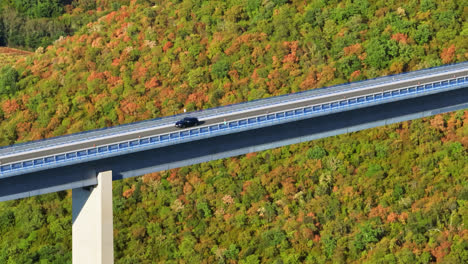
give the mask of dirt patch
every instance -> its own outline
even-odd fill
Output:
[[[31,54],[33,54],[32,52],[16,49],[5,47],[0,47],[0,69],[7,65],[13,65],[19,60]]]
[[[17,55],[28,55],[34,53],[32,52],[26,51],[12,48],[6,47],[0,47],[0,54]]]

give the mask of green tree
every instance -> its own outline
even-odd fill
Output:
[[[12,95],[17,92],[18,88],[17,85],[19,74],[15,68],[14,68],[9,65],[7,65],[0,70],[0,95]]]
[[[3,233],[7,231],[7,229],[15,225],[15,216],[13,211],[10,210],[0,211],[0,229],[2,232]]]
[[[381,173],[383,169],[382,168],[379,164],[371,164],[368,168],[367,173],[366,171],[366,176],[368,177],[372,177],[376,175]]]
[[[372,223],[371,222],[367,222],[362,225],[361,225],[359,229],[359,233],[355,236],[353,244],[354,248],[359,252],[365,249],[366,249],[368,244],[378,242],[380,239],[383,232],[380,227],[374,227]]]
[[[239,255],[239,250],[235,244],[230,244],[227,250],[225,251],[224,256],[228,259],[237,260]]]
[[[361,69],[361,63],[357,56],[353,54],[353,55],[341,58],[338,62],[337,67],[338,71],[343,74],[345,78],[347,78],[354,72]]]
[[[374,38],[375,39],[371,39],[369,43],[367,44],[366,51],[367,54],[366,61],[370,66],[375,68],[378,69],[383,69],[389,64],[386,46],[384,42],[382,40]]]
[[[245,264],[258,264],[260,263],[259,256],[255,254],[251,255],[250,255],[245,258],[245,260],[242,260],[238,263]]]
[[[431,27],[427,24],[422,24],[418,26],[416,31],[414,31],[413,36],[413,37],[416,41],[419,44],[423,44],[428,42],[431,38],[432,32]]]
[[[330,235],[326,235],[321,239],[324,252],[327,258],[331,258],[336,247],[337,240],[333,237]]]
[[[326,150],[321,147],[316,145],[317,146],[315,146],[307,151],[307,157],[310,159],[319,159],[323,158],[326,154]]]
[[[6,43],[6,39],[5,34],[6,34],[3,21],[1,14],[0,16],[0,46],[4,46],[8,43]],[[0,7],[0,15],[2,12],[3,14],[3,9],[4,8]]]
[[[212,65],[211,74],[213,80],[220,78],[228,77],[227,76],[230,66],[230,64],[229,62],[226,58],[222,58]]]
[[[275,15],[272,22],[273,26],[273,30],[274,30],[272,38],[274,40],[282,40],[282,41],[286,40],[295,39],[298,34],[296,26],[294,23],[294,18],[295,10],[287,5],[283,5],[278,10],[278,15]]]
[[[13,0],[13,5],[18,12],[28,15],[31,18],[52,17],[56,17],[60,15],[64,12],[64,6],[72,2],[69,0],[48,0],[44,1],[24,0]]]
[[[432,0],[421,0],[420,6],[421,10],[425,12],[427,11],[431,11],[436,10],[436,1]]]

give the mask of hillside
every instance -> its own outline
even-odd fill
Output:
[[[464,61],[468,58],[468,37],[467,7],[458,1],[343,1],[288,1],[284,0],[202,1],[133,1],[114,10],[102,8],[94,21],[79,29],[73,36],[65,37],[0,71],[0,146],[179,113],[185,108],[189,111],[261,98],[379,76]],[[114,233],[116,263],[420,263],[466,263],[468,257],[468,110],[246,155],[144,176],[114,183]],[[71,192],[62,192],[23,200],[0,203],[0,263],[71,262]]]
[[[0,47],[0,69],[8,65],[11,65],[15,63],[20,59],[26,57],[27,55],[31,55],[31,53],[26,51],[4,47]]]
[[[22,49],[34,51],[38,48],[50,45],[56,40],[62,36],[71,35],[83,26],[96,19],[109,10],[118,10],[122,4],[128,4],[129,0],[107,1],[101,1],[43,0],[39,1],[21,0],[10,1],[6,0],[0,0],[0,46],[19,47]]]

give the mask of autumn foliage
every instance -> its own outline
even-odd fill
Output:
[[[466,32],[463,21],[467,8],[457,1],[365,1],[184,1],[100,1],[88,10],[70,9],[66,19],[73,25],[81,25],[74,35],[62,37],[2,70],[0,76],[0,146],[170,115],[267,97],[467,60]],[[461,111],[240,156],[114,182],[114,230],[116,262],[133,263],[466,263],[468,199],[468,111]],[[0,263],[56,262],[65,263],[71,259],[71,235],[71,196],[69,191],[0,204]],[[75,21],[76,16],[85,16],[90,19]]]

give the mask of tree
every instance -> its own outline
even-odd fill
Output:
[[[206,71],[204,68],[199,67],[192,70],[187,74],[187,80],[189,85],[193,88],[200,84],[201,83],[208,83]]]
[[[385,68],[388,64],[388,56],[386,52],[386,49],[385,44],[382,40],[374,38],[368,43],[368,44],[366,48],[367,57],[366,57],[365,61],[372,67],[379,69],[381,69]]]
[[[258,11],[261,5],[262,1],[260,0],[247,0],[247,3],[245,8],[247,12],[247,13],[251,19],[255,19],[259,12],[260,11]]]
[[[72,1],[64,0],[66,1],[60,0],[34,1],[32,0],[13,0],[13,5],[18,12],[25,14],[31,18],[56,17],[63,13],[64,9],[64,5],[70,4]]]
[[[440,56],[442,60],[443,63],[445,64],[453,62],[454,57],[456,49],[455,50],[455,45],[452,44],[450,47],[444,49],[441,54]]]
[[[413,31],[413,37],[416,41],[419,44],[423,44],[428,42],[431,38],[432,32],[431,27],[427,24],[422,24],[418,26],[416,31]]]
[[[436,9],[436,1],[432,0],[421,0],[420,7],[423,12],[430,11],[432,11]]]
[[[3,19],[1,19],[2,18],[1,15],[0,16],[0,42],[0,46],[4,46],[8,43],[6,43],[5,32],[3,21]],[[0,14],[3,12],[3,8],[1,6],[0,9]]]
[[[342,73],[347,79],[354,72],[358,72],[361,68],[361,62],[356,55],[352,54],[354,55],[344,57],[338,61],[338,65],[337,66],[338,72]]]
[[[274,27],[273,28],[274,32],[273,33],[272,39],[277,41],[282,40],[286,40],[295,39],[298,34],[296,26],[294,23],[294,16],[295,10],[287,5],[282,5],[278,10],[278,14],[273,16],[272,22]]]
[[[313,7],[311,8],[305,12],[304,19],[304,21],[314,27],[323,27],[325,20],[324,16],[322,15],[322,11],[320,7]]]
[[[326,154],[326,151],[321,147],[316,145],[317,146],[315,146],[307,151],[307,157],[310,159],[319,159],[323,158]]]
[[[12,95],[17,92],[17,83],[19,75],[16,69],[8,65],[6,66],[0,70],[0,95]]]
[[[380,228],[373,227],[371,223],[369,222],[364,223],[366,224],[361,225],[359,229],[359,233],[355,236],[353,244],[354,248],[359,252],[360,252],[368,247],[366,246],[371,243],[378,242],[380,239],[380,237],[383,232]]]
[[[326,235],[321,238],[322,243],[324,252],[327,258],[331,258],[336,247],[336,244],[337,240],[333,237],[330,235]]]
[[[2,232],[2,233],[6,232],[6,228],[10,228],[15,225],[15,216],[12,210],[7,210],[5,211],[0,212],[0,229]]]
[[[238,263],[245,264],[258,264],[260,263],[259,256],[255,254],[251,255],[250,255],[245,258],[245,260],[242,260]]]
[[[225,58],[222,58],[212,65],[211,74],[212,77],[215,81],[215,79],[227,77],[228,72],[230,67],[229,61]]]

